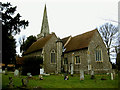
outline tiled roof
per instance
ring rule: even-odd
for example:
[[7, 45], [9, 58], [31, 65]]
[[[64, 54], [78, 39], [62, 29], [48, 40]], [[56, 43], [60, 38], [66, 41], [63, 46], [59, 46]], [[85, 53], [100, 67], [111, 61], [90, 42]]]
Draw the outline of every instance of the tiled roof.
[[63, 45], [65, 44], [70, 37], [69, 35], [68, 37], [66, 37], [62, 39]]
[[43, 38], [38, 39], [37, 41], [32, 44], [24, 54], [27, 54], [32, 52], [37, 51], [43, 48], [46, 43], [54, 34], [53, 32], [53, 34], [49, 34], [49, 35]]
[[95, 32], [97, 32], [97, 29], [90, 31], [76, 36], [71, 38], [71, 40], [69, 42], [65, 47], [66, 48], [65, 52], [68, 52], [81, 49], [86, 48], [87, 48], [91, 39]]

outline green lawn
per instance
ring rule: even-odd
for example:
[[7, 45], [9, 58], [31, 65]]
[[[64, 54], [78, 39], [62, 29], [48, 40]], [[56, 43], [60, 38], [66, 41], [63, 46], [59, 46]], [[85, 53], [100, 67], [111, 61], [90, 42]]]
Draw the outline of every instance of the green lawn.
[[[38, 75], [34, 76], [33, 75], [33, 79], [29, 79], [28, 87], [31, 88], [39, 87], [44, 88], [118, 88], [118, 77], [117, 75], [115, 80], [110, 80], [110, 76], [103, 76], [108, 80], [101, 80], [101, 77], [103, 77], [102, 75], [100, 76], [96, 75], [95, 77], [97, 78], [95, 80], [91, 80], [90, 77], [90, 75], [85, 75], [85, 79], [84, 81], [80, 81], [79, 76], [75, 76], [73, 77], [69, 76], [69, 80], [64, 80], [64, 76], [60, 75], [54, 75], [46, 76], [42, 77], [45, 79], [43, 80], [39, 80]], [[12, 76], [13, 78], [13, 82], [15, 86], [15, 87], [23, 85], [22, 84], [21, 79], [26, 77], [27, 76], [16, 77], [15, 78], [11, 72], [10, 74], [6, 75], [2, 74], [2, 86], [3, 90], [5, 88], [7, 88], [7, 84], [9, 83], [9, 76]]]

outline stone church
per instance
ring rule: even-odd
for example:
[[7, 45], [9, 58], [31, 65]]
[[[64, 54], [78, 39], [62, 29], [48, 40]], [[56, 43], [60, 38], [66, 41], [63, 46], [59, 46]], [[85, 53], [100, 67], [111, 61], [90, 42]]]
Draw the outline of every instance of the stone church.
[[75, 73], [79, 73], [81, 69], [85, 71], [85, 73], [89, 73], [92, 69], [93, 70], [97, 73], [106, 72], [110, 72], [112, 68], [111, 64], [110, 64], [108, 56], [106, 47], [97, 29], [81, 34], [73, 37], [71, 36], [66, 37], [62, 39], [58, 38], [55, 33], [50, 33], [49, 30], [48, 18], [47, 17], [46, 5], [45, 5], [41, 30], [40, 34], [37, 35], [38, 40], [31, 45], [25, 53], [24, 53], [26, 57], [29, 56], [42, 56], [43, 58], [43, 63], [44, 73], [56, 73], [67, 72], [72, 74]]

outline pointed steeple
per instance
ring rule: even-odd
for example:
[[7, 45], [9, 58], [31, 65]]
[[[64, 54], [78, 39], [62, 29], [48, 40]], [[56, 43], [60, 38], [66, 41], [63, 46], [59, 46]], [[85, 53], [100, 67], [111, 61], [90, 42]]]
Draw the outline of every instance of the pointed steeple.
[[40, 35], [39, 33], [38, 38], [44, 37], [48, 35], [49, 33], [49, 28], [47, 15], [46, 4], [45, 4], [43, 17], [41, 29]]

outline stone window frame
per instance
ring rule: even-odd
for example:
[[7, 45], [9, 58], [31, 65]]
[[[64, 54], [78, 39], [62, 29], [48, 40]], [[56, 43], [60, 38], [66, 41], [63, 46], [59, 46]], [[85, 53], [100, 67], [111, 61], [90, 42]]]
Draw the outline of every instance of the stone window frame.
[[[81, 59], [80, 55], [75, 55], [75, 59], [74, 57], [75, 63], [76, 65], [81, 64]], [[79, 57], [80, 63], [76, 63], [76, 57]]]
[[[50, 64], [56, 64], [56, 53], [54, 49], [52, 49], [50, 53]], [[51, 54], [54, 53], [55, 55], [55, 62], [52, 62], [51, 58]]]
[[[98, 46], [95, 48], [95, 60], [96, 62], [103, 62], [102, 48], [100, 46]], [[98, 52], [96, 53], [96, 52]], [[99, 53], [97, 54], [97, 53]], [[101, 56], [99, 57], [99, 56]], [[98, 58], [98, 60], [97, 59]], [[100, 59], [100, 58], [102, 58]], [[97, 58], [96, 57], [97, 57]]]
[[[66, 56], [64, 59], [64, 65], [68, 64], [68, 58]], [[65, 59], [67, 59], [67, 63], [65, 63]]]

